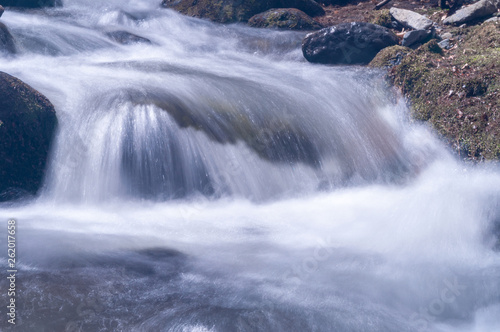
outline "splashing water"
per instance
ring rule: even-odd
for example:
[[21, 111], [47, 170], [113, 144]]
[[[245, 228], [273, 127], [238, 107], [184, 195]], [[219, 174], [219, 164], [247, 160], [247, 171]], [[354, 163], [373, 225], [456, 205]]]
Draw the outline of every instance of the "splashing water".
[[[0, 69], [23, 80], [47, 96], [57, 108], [59, 126], [43, 191], [36, 200], [21, 205], [5, 204], [0, 207], [0, 220], [18, 220], [18, 325], [24, 331], [494, 331], [500, 329], [500, 244], [500, 172], [495, 165], [470, 166], [455, 160], [426, 127], [410, 123], [404, 101], [386, 86], [381, 72], [355, 67], [340, 68], [312, 65], [303, 61], [299, 47], [304, 33], [252, 29], [238, 25], [223, 26], [185, 17], [159, 7], [158, 1], [73, 1], [61, 8], [24, 12], [8, 11], [1, 17], [14, 36], [19, 54], [1, 61]], [[150, 42], [123, 45], [110, 38], [117, 31], [134, 34]], [[7, 303], [7, 294], [0, 294], [0, 302]], [[0, 321], [0, 328], [8, 329], [6, 320]]]

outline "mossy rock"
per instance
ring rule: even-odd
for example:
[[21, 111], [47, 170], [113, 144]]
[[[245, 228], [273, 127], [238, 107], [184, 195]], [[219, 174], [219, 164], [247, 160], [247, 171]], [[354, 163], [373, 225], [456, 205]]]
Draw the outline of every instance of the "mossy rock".
[[422, 52], [428, 52], [442, 55], [443, 54], [443, 50], [442, 49], [439, 45], [436, 39], [431, 39], [431, 40], [421, 46], [417, 51]]
[[301, 10], [311, 16], [324, 15], [324, 10], [318, 3], [313, 0], [218, 0], [163, 0], [162, 7], [173, 9], [185, 15], [201, 18], [205, 18], [215, 22], [225, 23], [240, 22], [247, 22], [253, 16], [274, 8], [295, 8]]
[[500, 26], [493, 24], [486, 24], [480, 26], [468, 28], [462, 32], [464, 39], [455, 50], [445, 56], [435, 52], [435, 40], [427, 43], [405, 57], [398, 66], [393, 67], [389, 75], [395, 85], [400, 87], [402, 91], [410, 100], [413, 117], [418, 120], [429, 122], [461, 157], [473, 160], [500, 160], [500, 85], [497, 80], [500, 75]]
[[249, 19], [248, 25], [253, 27], [266, 28], [271, 28], [295, 30], [318, 30], [324, 27], [322, 25], [300, 10], [291, 8], [286, 8], [282, 9], [272, 9], [256, 15]]
[[45, 172], [47, 158], [57, 123], [55, 111], [53, 106], [48, 99], [28, 85], [16, 78], [0, 71], [0, 201], [10, 199], [13, 193], [23, 192], [34, 194], [40, 189]]
[[410, 48], [397, 45], [388, 47], [381, 50], [369, 64], [370, 67], [377, 67], [392, 68], [392, 67], [400, 64], [403, 58], [407, 55], [413, 51]]

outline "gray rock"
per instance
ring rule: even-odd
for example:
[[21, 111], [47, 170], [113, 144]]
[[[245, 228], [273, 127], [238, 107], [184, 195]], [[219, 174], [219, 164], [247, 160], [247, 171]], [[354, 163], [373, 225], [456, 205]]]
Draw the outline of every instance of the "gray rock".
[[402, 25], [407, 28], [410, 28], [416, 30], [423, 30], [430, 29], [434, 22], [424, 16], [412, 11], [393, 7], [390, 9], [390, 13], [393, 18]]
[[329, 64], [368, 64], [376, 55], [383, 48], [398, 44], [398, 37], [387, 28], [373, 24], [361, 22], [353, 22], [351, 23], [344, 23], [323, 29], [307, 35], [303, 41], [302, 46], [303, 56], [310, 62]]
[[4, 24], [0, 22], [0, 53], [7, 53], [12, 54], [16, 53], [16, 48], [14, 42], [13, 36], [10, 33], [8, 29]]
[[405, 34], [402, 41], [402, 46], [408, 47], [414, 44], [423, 42], [431, 36], [432, 32], [428, 30], [415, 30], [405, 33]]
[[439, 47], [441, 47], [443, 49], [450, 49], [451, 47], [451, 43], [449, 39], [446, 39], [442, 40], [442, 41], [438, 43]]
[[445, 39], [449, 39], [453, 38], [453, 35], [449, 32], [445, 32], [447, 33], [443, 33], [441, 36], [440, 34], [440, 38], [444, 40]]
[[493, 17], [489, 19], [484, 22], [484, 23], [488, 23], [492, 22], [496, 23], [494, 22], [500, 22], [500, 17]]
[[446, 18], [443, 22], [444, 24], [457, 25], [494, 14], [497, 10], [497, 6], [498, 2], [494, 0], [480, 0], [480, 1], [469, 6], [463, 8], [459, 10], [454, 14]]
[[5, 10], [3, 6], [1, 4], [0, 6], [0, 18], [2, 16]]

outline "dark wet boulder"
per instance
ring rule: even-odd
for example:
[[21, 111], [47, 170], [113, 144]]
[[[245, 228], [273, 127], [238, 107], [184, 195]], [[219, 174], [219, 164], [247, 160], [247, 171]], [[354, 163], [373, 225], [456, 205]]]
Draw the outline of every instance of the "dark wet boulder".
[[293, 8], [301, 10], [312, 17], [326, 14], [321, 5], [313, 0], [222, 0], [218, 1], [206, 0], [162, 0], [162, 7], [173, 9], [185, 15], [201, 18], [205, 18], [213, 21], [222, 23], [241, 22], [247, 22], [253, 16], [274, 8]]
[[115, 31], [107, 32], [106, 35], [110, 38], [118, 43], [125, 45], [140, 43], [152, 44], [150, 43], [152, 42], [148, 39], [123, 30], [118, 30], [120, 31]]
[[3, 6], [1, 4], [0, 6], [0, 18], [2, 16], [5, 10]]
[[16, 53], [16, 49], [13, 36], [11, 35], [8, 29], [4, 24], [0, 22], [0, 53], [7, 53], [11, 54]]
[[1, 3], [4, 7], [12, 7], [31, 8], [54, 7], [58, 6], [62, 6], [62, 1], [60, 0], [2, 0]]
[[378, 52], [386, 47], [392, 46], [398, 44], [398, 37], [388, 29], [371, 23], [355, 22], [350, 23], [344, 23], [323, 29], [307, 35], [303, 41], [302, 46], [303, 56], [310, 62], [328, 64], [368, 64], [375, 57]]
[[57, 124], [57, 120], [54, 108], [48, 99], [28, 85], [16, 78], [0, 71], [0, 200], [7, 200], [18, 196], [20, 192], [34, 194], [40, 189], [45, 172], [48, 154]]
[[317, 22], [308, 15], [298, 9], [288, 8], [282, 8], [280, 9], [272, 9], [260, 14], [255, 15], [249, 19], [248, 24], [249, 26], [261, 28], [272, 28], [298, 30], [315, 30], [323, 28], [321, 24]]

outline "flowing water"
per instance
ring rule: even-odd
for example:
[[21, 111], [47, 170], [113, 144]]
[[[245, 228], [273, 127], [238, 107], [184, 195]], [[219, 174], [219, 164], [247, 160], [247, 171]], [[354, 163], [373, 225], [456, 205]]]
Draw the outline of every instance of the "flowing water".
[[[1, 18], [16, 39], [17, 56], [1, 58], [0, 70], [20, 78], [47, 96], [56, 107], [59, 125], [42, 193], [33, 201], [1, 205], [0, 220], [4, 220], [1, 266], [7, 266], [6, 221], [14, 217], [18, 223], [17, 326], [12, 328], [5, 317], [7, 281], [1, 280], [1, 330], [31, 331], [496, 331], [500, 331], [500, 171], [496, 165], [471, 166], [457, 160], [426, 126], [410, 122], [404, 100], [385, 84], [382, 72], [356, 67], [329, 67], [305, 63], [299, 47], [304, 33], [252, 29], [238, 25], [224, 26], [182, 16], [159, 7], [159, 0], [109, 1], [67, 0], [62, 8], [34, 11], [7, 11]], [[116, 31], [127, 31], [150, 41], [125, 45], [115, 42]]]

